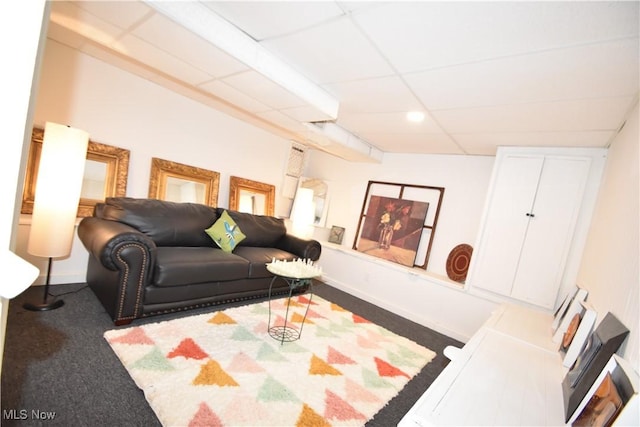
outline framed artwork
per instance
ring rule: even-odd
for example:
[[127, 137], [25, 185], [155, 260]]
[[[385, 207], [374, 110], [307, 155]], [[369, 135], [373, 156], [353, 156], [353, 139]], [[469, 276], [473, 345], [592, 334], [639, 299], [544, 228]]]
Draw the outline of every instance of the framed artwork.
[[587, 302], [581, 301], [581, 311], [574, 314], [564, 335], [559, 350], [563, 357], [563, 367], [571, 368], [584, 348], [589, 335], [592, 331], [597, 315], [596, 311]]
[[413, 267], [429, 204], [424, 202], [377, 196], [371, 196], [369, 202], [366, 216], [358, 242], [358, 250], [372, 255], [381, 258], [408, 266]]
[[[625, 360], [614, 354], [609, 360], [593, 384], [569, 421], [574, 426], [585, 426], [608, 427], [619, 418], [624, 418], [626, 408], [636, 412], [635, 418], [637, 422], [638, 389], [637, 391], [638, 376]], [[629, 420], [620, 419], [620, 425], [630, 425]], [[633, 399], [635, 404], [629, 404]]]
[[563, 301], [554, 314], [552, 325], [552, 331], [555, 332], [559, 326], [560, 322], [566, 314], [566, 312], [573, 298], [573, 294], [567, 294]]
[[620, 347], [630, 332], [610, 311], [590, 335], [584, 348], [578, 357], [575, 363], [565, 376], [562, 383], [566, 423], [570, 419], [609, 360]]
[[328, 240], [330, 243], [341, 244], [344, 236], [345, 228], [337, 226], [332, 226], [329, 236]]
[[586, 300], [588, 294], [587, 290], [580, 288], [579, 287], [575, 294], [569, 303], [564, 313], [558, 320], [558, 325], [554, 332], [553, 339], [552, 337], [553, 342], [560, 343], [563, 339], [564, 335], [568, 328], [570, 323], [576, 314], [581, 312], [582, 308], [581, 303]]
[[410, 267], [420, 267], [426, 269], [428, 262], [444, 193], [444, 188], [427, 186], [376, 181], [369, 181], [352, 249], [386, 260]]

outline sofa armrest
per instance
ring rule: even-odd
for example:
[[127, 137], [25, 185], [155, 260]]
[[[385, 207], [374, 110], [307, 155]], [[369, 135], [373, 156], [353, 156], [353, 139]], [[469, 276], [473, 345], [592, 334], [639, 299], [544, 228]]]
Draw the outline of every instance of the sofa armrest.
[[311, 239], [303, 239], [290, 234], [286, 234], [277, 242], [277, 248], [287, 251], [303, 259], [311, 259], [312, 261], [316, 261], [320, 258], [322, 246], [318, 241]]
[[116, 325], [128, 324], [134, 319], [142, 316], [143, 301], [145, 288], [150, 282], [156, 259], [156, 246], [152, 239], [134, 228], [119, 222], [93, 217], [87, 217], [82, 220], [78, 227], [78, 236], [89, 253], [89, 259], [87, 271], [87, 282], [112, 318]]
[[118, 270], [122, 268], [122, 264], [128, 262], [127, 257], [127, 251], [122, 251], [125, 246], [133, 244], [140, 247], [147, 260], [148, 268], [154, 264], [155, 260], [156, 245], [149, 237], [134, 228], [119, 222], [93, 217], [88, 217], [82, 219], [78, 227], [78, 235], [81, 241], [90, 254], [98, 260], [105, 267], [111, 270]]

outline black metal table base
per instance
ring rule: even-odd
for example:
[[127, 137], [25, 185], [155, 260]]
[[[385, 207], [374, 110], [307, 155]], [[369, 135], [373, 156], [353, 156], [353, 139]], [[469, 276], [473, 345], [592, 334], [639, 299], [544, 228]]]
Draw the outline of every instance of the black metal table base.
[[[300, 339], [302, 331], [313, 295], [313, 288], [312, 279], [302, 279], [283, 276], [275, 275], [271, 282], [269, 290], [269, 309], [268, 332], [271, 337], [279, 341], [281, 345], [285, 342], [291, 342]], [[287, 298], [285, 315], [283, 324], [271, 326], [271, 319], [272, 315], [271, 302], [272, 289], [274, 282], [279, 279], [285, 280], [289, 287], [289, 292]], [[303, 318], [298, 329], [288, 321], [290, 304], [293, 291], [304, 286], [308, 286], [308, 301]]]

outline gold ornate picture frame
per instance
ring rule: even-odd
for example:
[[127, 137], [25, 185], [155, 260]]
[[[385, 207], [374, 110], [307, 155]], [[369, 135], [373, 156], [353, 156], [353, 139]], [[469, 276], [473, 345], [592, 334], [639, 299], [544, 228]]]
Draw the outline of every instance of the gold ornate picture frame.
[[[273, 216], [275, 212], [275, 186], [273, 185], [247, 179], [231, 176], [230, 179], [229, 204], [229, 209], [239, 211], [255, 214]], [[246, 208], [241, 201], [250, 199], [251, 208]]]
[[220, 173], [218, 172], [157, 158], [153, 157], [151, 164], [151, 171], [148, 198], [179, 202], [186, 202], [199, 203], [214, 207], [217, 207], [219, 187]]
[[[92, 216], [96, 203], [101, 202], [107, 197], [123, 197], [126, 193], [130, 152], [129, 150], [89, 140], [87, 152], [87, 163], [85, 167], [85, 175], [83, 181], [83, 190], [79, 203], [77, 217], [83, 217]], [[26, 214], [32, 214], [34, 201], [38, 170], [44, 135], [44, 130], [40, 128], [33, 128], [31, 142], [28, 159], [22, 200], [21, 213]], [[84, 188], [93, 188], [92, 192], [87, 192]]]

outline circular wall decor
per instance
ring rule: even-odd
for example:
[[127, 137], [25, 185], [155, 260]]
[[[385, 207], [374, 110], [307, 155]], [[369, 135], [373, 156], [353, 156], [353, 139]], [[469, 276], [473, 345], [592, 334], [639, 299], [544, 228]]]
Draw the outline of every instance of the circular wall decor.
[[460, 244], [452, 249], [447, 259], [446, 266], [446, 270], [448, 277], [452, 280], [463, 284], [466, 278], [473, 250], [471, 246], [467, 244]]

